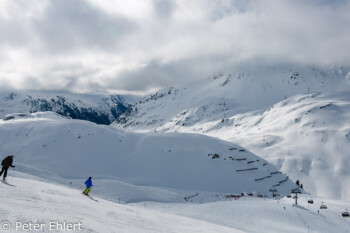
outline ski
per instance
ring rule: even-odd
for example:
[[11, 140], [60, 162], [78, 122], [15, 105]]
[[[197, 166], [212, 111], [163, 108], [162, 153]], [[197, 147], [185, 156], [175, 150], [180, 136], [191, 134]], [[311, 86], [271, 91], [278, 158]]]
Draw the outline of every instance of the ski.
[[198, 191], [196, 194], [191, 196], [185, 197], [184, 198], [186, 202], [190, 199], [199, 195]]

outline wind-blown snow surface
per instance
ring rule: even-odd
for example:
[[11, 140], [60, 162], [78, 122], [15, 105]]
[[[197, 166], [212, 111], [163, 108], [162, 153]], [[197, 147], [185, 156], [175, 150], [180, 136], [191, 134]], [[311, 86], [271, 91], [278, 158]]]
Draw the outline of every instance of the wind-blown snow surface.
[[[287, 195], [296, 185], [273, 166], [246, 150], [231, 143], [201, 135], [172, 133], [168, 134], [133, 134], [120, 131], [108, 126], [97, 125], [91, 122], [67, 119], [52, 113], [36, 113], [25, 116], [16, 114], [11, 120], [0, 120], [0, 128], [1, 154], [15, 154], [18, 168], [29, 173], [38, 174], [38, 169], [56, 174], [68, 179], [81, 179], [91, 176], [101, 179], [111, 179], [142, 186], [160, 187], [184, 191], [189, 193], [198, 192], [230, 193], [255, 192], [271, 196], [270, 188], [277, 189], [281, 195]], [[125, 202], [131, 201], [126, 199]]]
[[113, 125], [142, 132], [152, 131], [161, 132], [183, 132], [204, 134], [233, 142], [243, 146], [272, 163], [295, 180], [299, 179], [304, 185], [306, 190], [316, 195], [334, 198], [350, 199], [350, 176], [346, 168], [349, 166], [350, 97], [348, 76], [345, 71], [334, 69], [324, 71], [306, 68], [297, 72], [276, 70], [276, 72], [257, 74], [242, 73], [217, 76], [206, 81], [202, 81], [168, 89], [144, 99], [123, 114]]

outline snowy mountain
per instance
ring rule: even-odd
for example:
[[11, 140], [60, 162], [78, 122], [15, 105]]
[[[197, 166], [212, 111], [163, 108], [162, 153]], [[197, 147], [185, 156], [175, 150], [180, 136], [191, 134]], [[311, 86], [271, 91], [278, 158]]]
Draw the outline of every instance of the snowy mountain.
[[[350, 208], [350, 202], [332, 200], [311, 196], [306, 193], [299, 195], [298, 206], [294, 205], [295, 199], [283, 197], [296, 187], [294, 183], [272, 165], [241, 147], [231, 143], [202, 135], [178, 133], [167, 133], [161, 134], [124, 132], [109, 126], [99, 125], [86, 121], [69, 119], [52, 112], [40, 112], [29, 114], [12, 114], [6, 119], [0, 120], [1, 155], [15, 154], [15, 170], [10, 170], [6, 182], [0, 182], [0, 199], [5, 201], [0, 206], [0, 229], [9, 232], [28, 232], [29, 224], [35, 225], [43, 232], [53, 231], [68, 232], [67, 224], [74, 224], [75, 232], [180, 232], [228, 232], [232, 233], [245, 232], [257, 233], [262, 232], [278, 233], [283, 232], [324, 232], [331, 233], [346, 232], [350, 230], [350, 219], [341, 217], [345, 210]], [[93, 186], [90, 197], [82, 196], [83, 184], [87, 176], [93, 176]], [[282, 196], [272, 198], [270, 188], [276, 189]], [[186, 203], [183, 197], [194, 196]], [[261, 198], [258, 194], [267, 194], [268, 198]], [[329, 209], [320, 209], [320, 205], [327, 205]], [[313, 198], [314, 204], [308, 203]]]
[[314, 67], [299, 67], [295, 69], [268, 68], [253, 72], [222, 74], [209, 79], [167, 89], [145, 98], [130, 108], [111, 125], [141, 132], [181, 132], [205, 134], [227, 140], [245, 147], [270, 162], [289, 175], [295, 180], [300, 179], [305, 184], [306, 190], [314, 194], [334, 198], [350, 198], [349, 183], [349, 175], [345, 168], [347, 167], [349, 143], [348, 137], [350, 126], [349, 120], [350, 108], [349, 77], [347, 69], [334, 67], [321, 70]]
[[340, 199], [350, 199], [350, 174], [348, 169], [350, 156], [349, 152], [350, 146], [350, 91], [348, 92], [298, 95], [278, 103], [263, 112], [252, 114], [240, 114], [227, 119], [222, 127], [219, 122], [208, 129], [207, 134], [238, 143], [244, 146], [270, 162], [295, 179], [301, 180], [309, 192], [322, 196]]
[[61, 115], [76, 119], [88, 120], [100, 124], [109, 124], [126, 110], [129, 105], [122, 96], [114, 95], [92, 95], [82, 94], [62, 93], [37, 91], [25, 92], [19, 92], [0, 92], [0, 118], [4, 118], [7, 114], [18, 113], [28, 113], [46, 111], [53, 111]]
[[[253, 192], [268, 196], [272, 196], [270, 189], [274, 189], [281, 195], [288, 195], [296, 185], [273, 166], [245, 149], [234, 144], [209, 137], [200, 135], [172, 133], [168, 134], [139, 134], [122, 132], [109, 126], [103, 126], [84, 121], [66, 119], [54, 113], [36, 113], [25, 115], [14, 115], [8, 120], [0, 120], [1, 155], [12, 154], [16, 155], [16, 161], [20, 170], [35, 175], [44, 174], [44, 178], [52, 173], [67, 179], [82, 179], [92, 175], [96, 178], [103, 179], [109, 179], [135, 185], [165, 188], [183, 191], [190, 193], [203, 192], [237, 194]], [[123, 201], [130, 202], [129, 198]], [[119, 194], [113, 194], [121, 198]]]
[[[135, 104], [116, 120], [115, 124], [118, 124], [125, 128], [139, 130], [153, 130], [159, 126], [171, 122], [175, 122], [179, 125], [183, 125], [194, 124], [199, 121], [205, 121], [210, 122], [232, 116], [239, 113], [266, 109], [278, 102], [298, 94], [305, 94], [317, 92], [330, 92], [350, 89], [350, 78], [349, 71], [344, 68], [330, 68], [326, 70], [321, 70], [314, 67], [298, 67], [297, 71], [287, 68], [271, 68], [267, 67], [254, 71], [238, 72], [234, 72], [226, 74], [220, 74], [210, 78], [174, 87], [168, 88], [146, 97]], [[188, 122], [176, 121], [186, 115]]]

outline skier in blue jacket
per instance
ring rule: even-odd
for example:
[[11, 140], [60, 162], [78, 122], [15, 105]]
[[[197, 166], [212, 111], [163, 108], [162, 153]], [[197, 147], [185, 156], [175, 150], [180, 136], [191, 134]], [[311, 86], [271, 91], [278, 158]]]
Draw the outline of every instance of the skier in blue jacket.
[[92, 177], [89, 177], [85, 182], [86, 188], [83, 193], [83, 194], [88, 195], [91, 189], [92, 186], [93, 188], [92, 179], [91, 181]]

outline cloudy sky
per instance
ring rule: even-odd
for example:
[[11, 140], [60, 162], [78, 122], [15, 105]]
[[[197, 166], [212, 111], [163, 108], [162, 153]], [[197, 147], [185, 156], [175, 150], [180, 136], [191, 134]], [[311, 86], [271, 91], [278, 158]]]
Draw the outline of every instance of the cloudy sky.
[[260, 61], [272, 63], [286, 62], [304, 64], [327, 65], [331, 64], [350, 65], [350, 1], [344, 0], [126, 0], [0, 0], [0, 87], [5, 88], [64, 90], [78, 92], [144, 93], [160, 88], [193, 79], [204, 78], [221, 71], [227, 71], [242, 63], [253, 64]]

